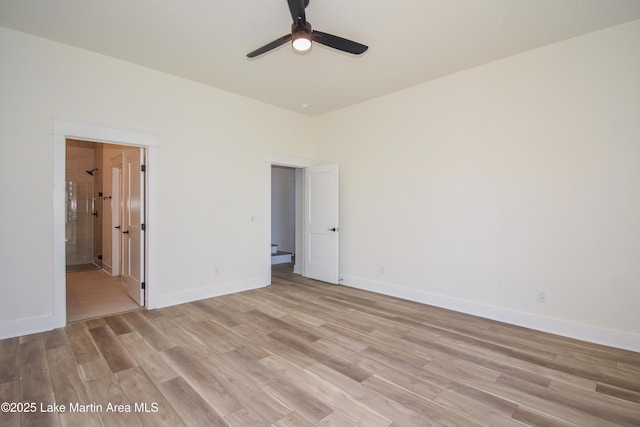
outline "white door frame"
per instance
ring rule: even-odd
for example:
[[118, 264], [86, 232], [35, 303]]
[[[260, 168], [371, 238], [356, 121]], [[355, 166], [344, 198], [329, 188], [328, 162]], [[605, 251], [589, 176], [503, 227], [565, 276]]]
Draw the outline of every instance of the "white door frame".
[[267, 203], [265, 213], [265, 223], [266, 227], [265, 242], [265, 277], [271, 278], [271, 216], [271, 196], [272, 192], [271, 183], [271, 170], [272, 166], [282, 166], [296, 168], [296, 232], [296, 240], [295, 244], [296, 262], [294, 269], [294, 273], [304, 275], [303, 261], [304, 257], [304, 243], [303, 245], [304, 234], [302, 228], [302, 221], [303, 215], [299, 214], [298, 207], [302, 206], [304, 198], [302, 181], [303, 176], [302, 169], [312, 166], [312, 162], [310, 159], [283, 155], [269, 154], [265, 156], [265, 169], [266, 197]]
[[74, 139], [111, 144], [137, 146], [146, 148], [147, 158], [147, 171], [144, 175], [147, 190], [146, 205], [147, 219], [145, 236], [147, 251], [146, 260], [147, 282], [147, 308], [154, 308], [154, 287], [156, 272], [156, 257], [155, 244], [156, 228], [156, 175], [153, 171], [155, 167], [158, 144], [158, 135], [150, 133], [79, 121], [64, 119], [53, 119], [53, 267], [53, 310], [54, 328], [66, 326], [66, 289], [64, 196], [66, 161], [66, 139]]

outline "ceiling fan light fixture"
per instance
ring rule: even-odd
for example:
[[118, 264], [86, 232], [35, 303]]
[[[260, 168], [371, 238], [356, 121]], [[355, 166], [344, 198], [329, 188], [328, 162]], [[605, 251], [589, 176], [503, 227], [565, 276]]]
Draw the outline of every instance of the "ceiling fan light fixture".
[[307, 52], [311, 48], [312, 44], [312, 39], [311, 28], [310, 24], [305, 22], [300, 22], [302, 23], [292, 25], [292, 36], [291, 41], [293, 49], [299, 52]]
[[310, 39], [307, 34], [303, 33], [301, 33], [298, 37], [294, 38], [292, 38], [292, 46], [296, 51], [303, 52], [308, 51], [311, 47], [312, 43]]

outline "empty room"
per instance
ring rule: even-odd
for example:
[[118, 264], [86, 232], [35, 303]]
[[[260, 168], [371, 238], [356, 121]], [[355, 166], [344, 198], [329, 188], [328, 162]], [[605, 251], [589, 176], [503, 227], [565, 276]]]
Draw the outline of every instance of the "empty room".
[[[0, 426], [136, 425], [199, 426], [640, 426], [640, 0], [401, 0], [392, 2], [353, 0], [182, 1], [0, 0]], [[119, 295], [117, 304], [106, 300], [106, 293]]]

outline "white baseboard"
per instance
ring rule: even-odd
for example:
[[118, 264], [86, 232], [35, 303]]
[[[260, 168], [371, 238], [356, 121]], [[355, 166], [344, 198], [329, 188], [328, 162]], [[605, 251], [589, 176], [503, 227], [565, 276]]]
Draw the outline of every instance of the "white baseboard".
[[254, 289], [265, 287], [271, 283], [271, 277], [259, 277], [257, 278], [233, 282], [228, 282], [195, 289], [182, 292], [158, 295], [154, 295], [153, 300], [149, 301], [148, 308], [151, 309], [166, 307], [189, 302], [241, 292]]
[[[352, 276], [343, 276], [342, 284], [347, 286], [426, 304], [546, 332], [623, 349], [640, 352], [640, 335], [628, 332], [603, 328], [598, 326], [574, 322], [475, 302], [369, 280]], [[156, 296], [148, 308], [159, 308], [255, 289], [265, 287], [271, 283], [270, 277], [261, 277], [241, 281], [225, 283], [187, 291]], [[56, 324], [55, 316], [51, 314], [36, 317], [0, 322], [0, 339], [8, 338], [47, 331], [64, 326]]]
[[342, 284], [347, 286], [447, 309], [541, 331], [585, 341], [633, 351], [640, 352], [640, 334], [604, 328], [602, 327], [534, 314], [457, 298], [397, 286], [386, 283], [373, 281], [353, 276], [342, 276]]
[[9, 338], [37, 333], [51, 330], [65, 325], [56, 325], [56, 320], [54, 314], [46, 315], [28, 318], [0, 322], [0, 339]]

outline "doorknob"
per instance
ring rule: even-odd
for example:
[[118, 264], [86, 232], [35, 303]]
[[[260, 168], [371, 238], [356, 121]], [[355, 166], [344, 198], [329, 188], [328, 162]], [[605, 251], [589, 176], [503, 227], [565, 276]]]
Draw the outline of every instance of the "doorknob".
[[116, 226], [113, 228], [118, 229], [122, 228], [120, 227], [122, 226]]
[[129, 233], [128, 229], [127, 231], [123, 231], [122, 234], [129, 234]]
[[335, 232], [338, 231], [338, 228], [336, 227], [334, 227], [327, 230], [331, 231]]

